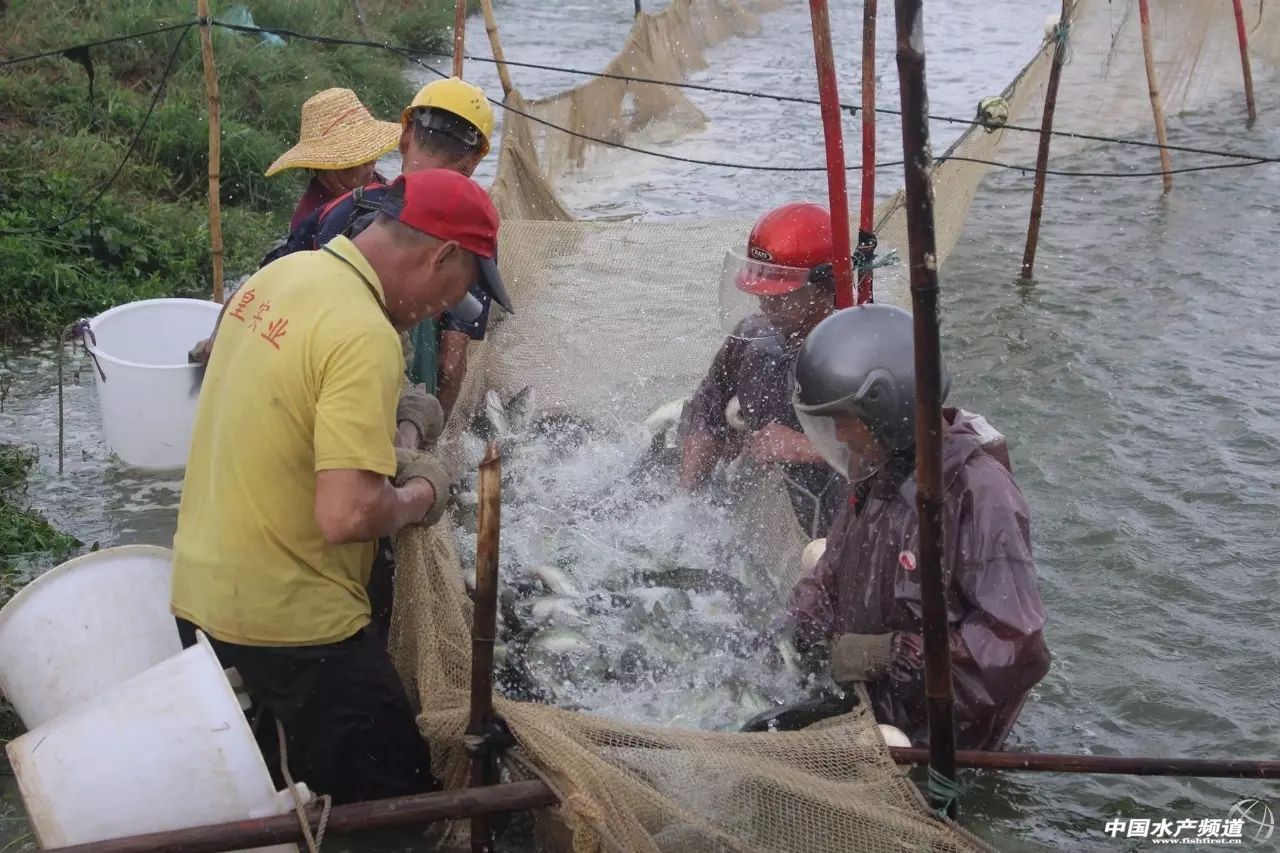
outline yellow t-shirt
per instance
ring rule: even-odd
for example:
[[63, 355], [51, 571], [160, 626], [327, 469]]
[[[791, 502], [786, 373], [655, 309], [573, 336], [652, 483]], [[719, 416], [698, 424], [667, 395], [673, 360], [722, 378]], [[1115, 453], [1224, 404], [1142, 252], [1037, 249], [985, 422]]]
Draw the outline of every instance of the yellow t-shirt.
[[351, 267], [324, 251], [294, 253], [254, 274], [232, 297], [220, 326], [200, 395], [174, 542], [173, 611], [224, 642], [264, 646], [313, 645], [344, 640], [369, 623], [370, 607], [365, 589], [376, 542], [328, 546], [315, 519], [316, 472], [329, 469], [363, 469], [390, 476], [396, 469], [393, 438], [403, 364], [401, 343], [382, 307], [381, 285], [369, 264], [349, 240], [339, 237], [328, 245], [362, 272], [377, 292], [376, 297]]

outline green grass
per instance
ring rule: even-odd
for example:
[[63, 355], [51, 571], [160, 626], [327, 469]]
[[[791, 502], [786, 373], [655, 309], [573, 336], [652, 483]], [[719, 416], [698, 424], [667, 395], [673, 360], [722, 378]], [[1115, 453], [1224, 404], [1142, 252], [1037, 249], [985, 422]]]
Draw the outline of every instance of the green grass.
[[[0, 234], [0, 342], [54, 336], [66, 323], [133, 299], [210, 293], [212, 261], [207, 230], [207, 113], [198, 31], [190, 30], [181, 46], [173, 73], [130, 161], [95, 210], [53, 233]], [[0, 230], [37, 228], [70, 216], [110, 178], [142, 123], [180, 32], [171, 32], [92, 49], [93, 97], [85, 67], [62, 57], [51, 58], [0, 70]], [[267, 179], [262, 174], [271, 161], [296, 141], [300, 104], [318, 91], [335, 85], [353, 89], [377, 116], [394, 119], [412, 96], [401, 60], [388, 52], [291, 40], [277, 48], [255, 36], [214, 29], [213, 39], [222, 103], [221, 196], [227, 279], [252, 271], [263, 254], [281, 237], [307, 176], [299, 171]], [[104, 3], [93, 0], [12, 0], [0, 23], [5, 33], [0, 56], [17, 56], [193, 19], [194, 4], [172, 0], [136, 0]], [[453, 0], [362, 0], [372, 39], [433, 49], [445, 46], [442, 31], [452, 22]], [[255, 24], [363, 40], [350, 0], [250, 0]], [[213, 2], [214, 17], [232, 4]]]
[[54, 528], [43, 516], [26, 505], [25, 496], [28, 473], [37, 460], [37, 454], [32, 448], [0, 443], [0, 607], [21, 587], [22, 579], [17, 576], [13, 558], [21, 556], [41, 555], [60, 563], [82, 544], [75, 538]]

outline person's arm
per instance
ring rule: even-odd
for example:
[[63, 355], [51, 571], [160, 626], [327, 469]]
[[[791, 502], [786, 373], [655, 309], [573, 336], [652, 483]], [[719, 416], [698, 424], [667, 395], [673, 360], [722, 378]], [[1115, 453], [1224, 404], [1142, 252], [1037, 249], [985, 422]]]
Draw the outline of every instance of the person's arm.
[[805, 434], [776, 422], [771, 422], [761, 429], [752, 434], [748, 450], [755, 462], [762, 464], [785, 463], [824, 465], [825, 460]]
[[447, 418], [456, 403], [464, 382], [467, 368], [467, 350], [470, 337], [467, 333], [451, 329], [444, 329], [440, 336], [439, 366], [437, 396]]
[[318, 472], [315, 513], [316, 521], [327, 544], [336, 545], [369, 541], [396, 533], [406, 525], [422, 521], [434, 507], [437, 496], [434, 486], [426, 479], [416, 478], [408, 480], [404, 486], [396, 487], [384, 476], [370, 471], [350, 469], [337, 469]]
[[683, 440], [679, 472], [679, 485], [683, 490], [692, 491], [702, 486], [713, 470], [722, 450], [722, 443], [711, 434], [694, 428]]
[[[316, 479], [315, 520], [323, 537], [330, 545], [372, 540], [396, 531], [408, 523], [433, 521], [440, 513], [447, 498], [448, 476], [434, 458], [395, 451], [392, 439], [403, 408], [401, 371], [402, 355], [397, 339], [387, 333], [356, 330], [320, 348], [315, 366], [318, 390], [314, 442]], [[395, 485], [386, 479], [394, 474]]]
[[726, 406], [736, 392], [735, 384], [736, 370], [742, 354], [742, 341], [729, 337], [717, 353], [707, 373], [687, 405], [681, 424], [682, 450], [679, 477], [680, 486], [686, 490], [695, 490], [704, 484], [724, 449], [727, 437], [731, 431], [725, 416]]

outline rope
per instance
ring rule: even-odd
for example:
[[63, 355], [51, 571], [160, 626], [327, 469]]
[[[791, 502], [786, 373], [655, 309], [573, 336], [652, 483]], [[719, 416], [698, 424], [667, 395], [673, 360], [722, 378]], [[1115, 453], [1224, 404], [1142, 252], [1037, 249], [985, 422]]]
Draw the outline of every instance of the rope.
[[305, 806], [290, 773], [286, 741], [283, 723], [275, 717], [276, 729], [280, 754], [281, 770], [285, 783], [291, 794], [308, 853], [318, 853], [324, 837], [332, 806], [331, 797], [327, 794], [320, 797], [322, 805], [321, 813], [314, 836], [307, 816]]
[[938, 817], [945, 817], [950, 806], [959, 799], [965, 789], [963, 785], [938, 773], [931, 765], [928, 770], [926, 789], [930, 800]]
[[0, 68], [64, 54], [131, 40], [189, 27], [198, 23], [197, 19], [141, 32], [107, 38], [96, 41], [0, 61]]
[[[118, 179], [140, 141], [173, 70], [182, 43], [192, 26], [207, 24], [242, 33], [273, 34], [321, 44], [374, 48], [397, 54], [444, 79], [447, 75], [422, 61], [419, 56], [443, 56], [438, 53], [417, 51], [391, 44], [308, 34], [282, 28], [253, 27], [197, 18], [187, 22], [0, 62], [0, 67], [174, 30], [182, 30], [143, 121], [114, 172], [87, 203], [56, 223], [25, 229], [0, 229], [0, 235], [25, 235], [56, 231], [92, 211]], [[694, 158], [634, 146], [581, 133], [530, 114], [488, 97], [491, 104], [553, 130], [596, 144], [664, 160], [721, 169], [789, 173], [813, 173], [827, 171], [824, 166], [776, 166]], [[1280, 162], [1280, 157], [1159, 143], [1053, 129], [1048, 133], [1067, 138], [1241, 160], [1237, 163], [1184, 167], [1169, 171], [1172, 175], [1226, 168], [1247, 168]], [[814, 105], [821, 104], [816, 99], [663, 80], [504, 60], [505, 65], [770, 100]], [[1146, 178], [1166, 174], [1162, 172], [1113, 172], [1046, 169], [1044, 174], [1063, 177]], [[943, 155], [934, 162], [941, 163], [948, 159], [980, 164], [1021, 173], [1034, 172], [1034, 167], [998, 161]], [[982, 121], [928, 114], [928, 120], [970, 126], [982, 126]], [[1038, 134], [1047, 132], [1039, 128], [1002, 124], [1004, 130]], [[875, 163], [878, 168], [904, 165], [902, 160]], [[900, 109], [876, 108], [878, 114], [901, 115]], [[861, 107], [843, 103], [840, 107], [855, 115]], [[468, 56], [473, 60], [498, 64], [496, 59]], [[862, 163], [846, 165], [846, 171], [862, 169]]]
[[[57, 357], [58, 379], [58, 472], [62, 475], [64, 468], [65, 427], [64, 393], [65, 377], [64, 368], [66, 347], [70, 343], [73, 349], [77, 341], [83, 342], [85, 337], [96, 346], [96, 338], [87, 319], [80, 319], [65, 328], [59, 340]], [[85, 347], [102, 381], [107, 380], [95, 353]]]
[[181, 47], [194, 23], [181, 24], [183, 32], [176, 40], [161, 78], [144, 117], [119, 164], [112, 174], [96, 193], [92, 199], [68, 216], [54, 224], [24, 229], [0, 229], [0, 235], [24, 235], [55, 231], [78, 219], [95, 208], [120, 175], [135, 150], [151, 118], [175, 66]]
[[[783, 102], [820, 105], [818, 99], [602, 72], [506, 60], [499, 63], [496, 59], [466, 55], [466, 59], [488, 63], [619, 80]], [[214, 26], [246, 33], [269, 33], [323, 44], [368, 47], [397, 53], [442, 78], [448, 75], [423, 62], [419, 57], [451, 57], [452, 54], [416, 50], [383, 42], [364, 41], [308, 34], [282, 28], [251, 27], [214, 21]], [[1049, 130], [1050, 135], [1129, 146], [1160, 149], [1177, 152], [1253, 161], [1249, 165], [1280, 162], [1280, 157], [1176, 145], [1060, 130]], [[744, 166], [688, 159], [640, 149], [628, 148], [639, 153], [700, 164], [770, 171], [825, 171], [818, 168]], [[929, 114], [928, 120], [968, 126], [983, 126], [979, 120]], [[547, 126], [604, 145], [623, 146], [576, 133], [548, 122], [534, 119]], [[1036, 134], [1046, 133], [1042, 128], [1017, 125], [1002, 125], [1007, 130]], [[879, 106], [874, 113], [901, 116], [901, 110]], [[855, 115], [862, 109], [858, 104], [840, 103], [841, 108]], [[521, 115], [526, 115], [490, 97], [493, 105]], [[1022, 169], [1017, 165], [995, 164], [1008, 169]], [[1107, 177], [1121, 177], [1128, 173], [1116, 173]], [[895, 162], [876, 165], [902, 165]]]

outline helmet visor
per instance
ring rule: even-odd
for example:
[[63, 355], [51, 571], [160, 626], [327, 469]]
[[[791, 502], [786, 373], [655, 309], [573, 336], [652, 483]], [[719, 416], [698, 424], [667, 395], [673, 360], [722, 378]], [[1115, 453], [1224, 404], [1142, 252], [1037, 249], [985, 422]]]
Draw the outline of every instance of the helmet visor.
[[805, 325], [804, 320], [812, 316], [820, 306], [830, 303], [833, 297], [827, 290], [811, 283], [811, 269], [780, 265], [750, 258], [742, 250], [732, 250], [726, 254], [719, 291], [720, 324], [725, 334], [738, 338], [751, 339], [781, 336], [785, 338], [798, 335]]
[[806, 412], [797, 406], [796, 413], [805, 435], [832, 468], [852, 483], [858, 483], [874, 475], [882, 468], [887, 457], [863, 423], [857, 418], [848, 414], [815, 414]]

